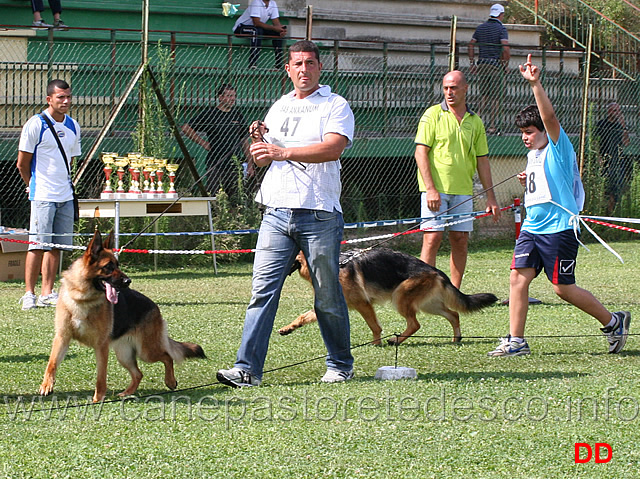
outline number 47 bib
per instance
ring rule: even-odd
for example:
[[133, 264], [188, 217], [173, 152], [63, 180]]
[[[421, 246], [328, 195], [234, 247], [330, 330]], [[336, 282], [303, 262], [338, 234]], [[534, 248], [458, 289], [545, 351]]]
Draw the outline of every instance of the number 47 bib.
[[538, 204], [550, 202], [552, 199], [544, 167], [548, 146], [541, 150], [533, 150], [528, 153], [528, 159], [526, 171], [527, 177], [525, 195], [525, 205], [530, 206]]

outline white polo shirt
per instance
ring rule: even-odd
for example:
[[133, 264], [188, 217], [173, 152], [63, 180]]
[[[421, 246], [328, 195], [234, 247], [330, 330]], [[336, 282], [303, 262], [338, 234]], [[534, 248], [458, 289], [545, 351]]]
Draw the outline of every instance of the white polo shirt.
[[[33, 115], [23, 127], [19, 143], [19, 150], [25, 152], [34, 154], [31, 161], [31, 177], [29, 185], [29, 200], [34, 201], [66, 202], [73, 198], [70, 180], [61, 152], [49, 128], [40, 115]], [[62, 122], [56, 122], [46, 111], [41, 114], [46, 114], [51, 121], [65, 151], [70, 168], [73, 157], [80, 156], [81, 152], [80, 127], [76, 121], [66, 115]]]
[[251, 0], [251, 2], [246, 10], [242, 14], [234, 24], [233, 31], [234, 31], [241, 25], [246, 25], [253, 26], [253, 22], [252, 17], [259, 18], [261, 22], [266, 23], [270, 19], [279, 18], [279, 13], [277, 5], [275, 1], [271, 0], [267, 8], [262, 0]]
[[[264, 120], [270, 132], [265, 136], [266, 141], [284, 147], [300, 147], [320, 143], [328, 133], [337, 133], [348, 139], [347, 149], [352, 145], [354, 130], [354, 118], [351, 108], [344, 98], [331, 92], [330, 86], [322, 86], [304, 99], [297, 99], [293, 91], [285, 95], [272, 106]], [[342, 212], [340, 204], [341, 185], [340, 176], [340, 160], [319, 163], [304, 163], [277, 161], [271, 162], [255, 200], [269, 207], [298, 208], [329, 211], [335, 210]]]

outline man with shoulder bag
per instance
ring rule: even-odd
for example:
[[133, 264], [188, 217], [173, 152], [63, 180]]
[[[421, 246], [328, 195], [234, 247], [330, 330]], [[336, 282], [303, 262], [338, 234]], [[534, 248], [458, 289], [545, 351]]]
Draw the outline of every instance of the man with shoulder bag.
[[[73, 241], [72, 237], [74, 222], [77, 217], [77, 204], [70, 173], [73, 159], [81, 154], [80, 128], [77, 122], [67, 114], [72, 103], [70, 86], [64, 80], [52, 80], [47, 87], [47, 109], [40, 114], [32, 116], [23, 127], [20, 139], [17, 164], [20, 175], [27, 186], [26, 190], [31, 204], [30, 232], [29, 241], [37, 244], [30, 244], [26, 259], [25, 270], [25, 294], [20, 300], [23, 311], [39, 307], [56, 306], [57, 294], [53, 288], [60, 259], [60, 249], [48, 245], [72, 245]], [[41, 294], [37, 298], [34, 292], [40, 271], [42, 274]]]

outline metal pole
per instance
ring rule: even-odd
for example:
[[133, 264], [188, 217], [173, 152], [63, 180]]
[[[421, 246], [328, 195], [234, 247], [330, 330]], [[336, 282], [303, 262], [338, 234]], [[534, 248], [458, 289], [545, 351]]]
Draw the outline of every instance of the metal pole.
[[312, 37], [312, 23], [313, 7], [312, 5], [308, 5], [306, 11], [306, 29], [305, 40], [311, 41]]
[[586, 65], [584, 71], [584, 86], [582, 108], [582, 116], [579, 155], [579, 168], [581, 177], [583, 173], [585, 155], [586, 143], [587, 117], [588, 111], [588, 95], [590, 74], [592, 47], [593, 24], [588, 25], [588, 36], [586, 54]]
[[142, 43], [141, 47], [142, 53], [141, 59], [144, 66], [148, 61], [148, 48], [149, 26], [149, 0], [143, 0], [142, 7]]

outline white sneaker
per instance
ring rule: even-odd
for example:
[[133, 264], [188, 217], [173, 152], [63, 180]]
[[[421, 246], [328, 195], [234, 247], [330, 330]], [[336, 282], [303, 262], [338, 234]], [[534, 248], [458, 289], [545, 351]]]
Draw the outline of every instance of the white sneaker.
[[500, 338], [500, 343], [496, 349], [488, 353], [488, 357], [512, 357], [530, 354], [530, 349], [528, 343], [524, 341], [520, 343], [512, 340], [509, 334], [506, 338]]
[[22, 304], [22, 310], [28, 310], [36, 308], [37, 306], [36, 304], [37, 298], [35, 294], [31, 292], [27, 292], [20, 298], [19, 303], [19, 305]]
[[53, 290], [49, 295], [40, 295], [37, 300], [36, 305], [38, 307], [55, 307], [57, 303], [58, 297], [58, 293]]
[[328, 369], [324, 375], [321, 379], [321, 382], [328, 383], [344, 382], [353, 378], [354, 374], [353, 370], [347, 371], [341, 371], [333, 369]]
[[621, 311], [613, 313], [617, 320], [617, 323], [612, 327], [601, 328], [601, 330], [607, 338], [610, 345], [609, 348], [609, 353], [614, 354], [619, 353], [624, 348], [629, 332], [631, 317], [630, 313], [626, 311]]
[[32, 29], [36, 30], [39, 29], [44, 29], [53, 28], [54, 25], [48, 24], [41, 20], [37, 21], [34, 21], [32, 24]]

